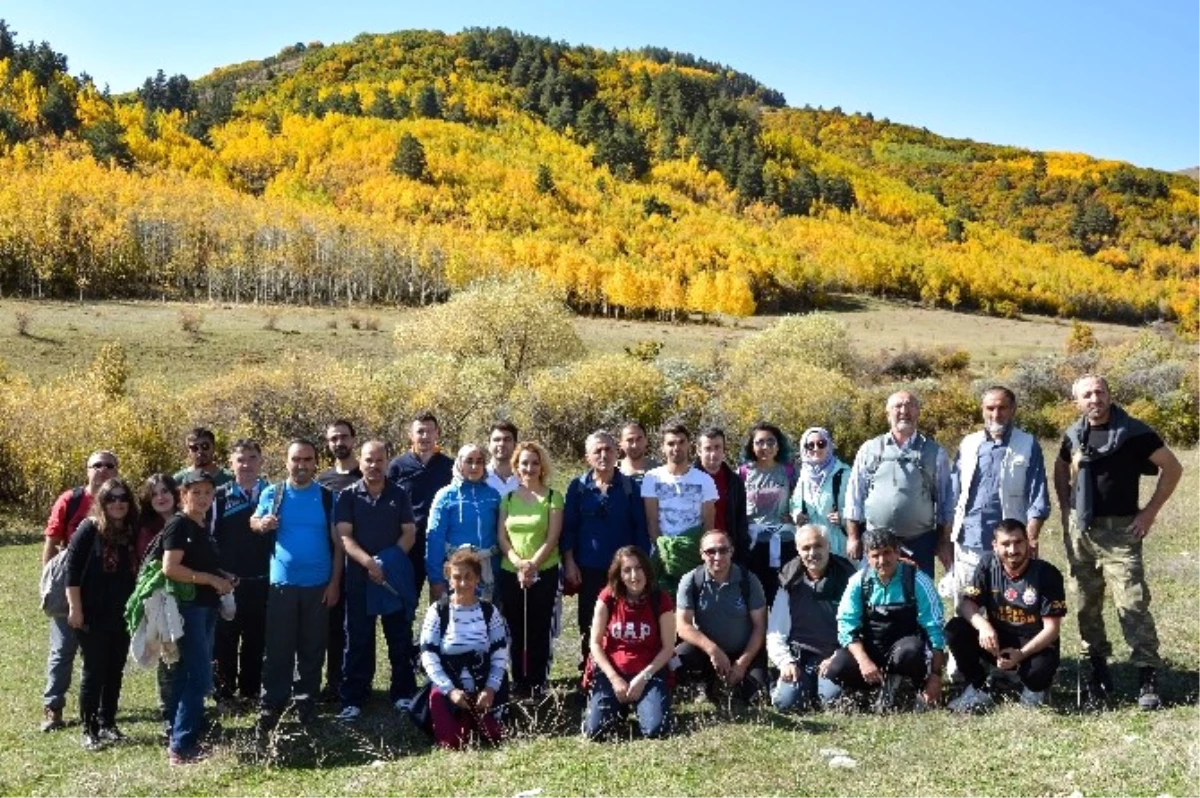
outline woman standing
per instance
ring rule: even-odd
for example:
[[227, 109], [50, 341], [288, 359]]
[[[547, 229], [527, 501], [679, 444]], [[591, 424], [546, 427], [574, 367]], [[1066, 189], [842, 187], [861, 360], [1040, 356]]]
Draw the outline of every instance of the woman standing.
[[499, 565], [499, 550], [497, 532], [500, 494], [486, 483], [486, 456], [482, 448], [474, 444], [467, 444], [460, 449], [453, 467], [451, 484], [439, 490], [432, 500], [427, 531], [425, 564], [432, 598], [437, 599], [447, 592], [447, 584], [443, 565], [452, 552], [464, 546], [480, 555], [482, 568], [480, 584], [482, 597], [491, 602], [495, 585], [495, 571]]
[[779, 428], [761, 421], [751, 429], [745, 444], [739, 473], [746, 487], [750, 542], [747, 568], [759, 578], [769, 606], [778, 587], [778, 569], [796, 556], [795, 528], [789, 507], [789, 499], [796, 481], [790, 442]]
[[184, 626], [184, 635], [179, 644], [179, 658], [165, 714], [174, 720], [169, 745], [169, 760], [172, 765], [191, 764], [202, 760], [208, 753], [198, 745], [198, 733], [203, 719], [204, 697], [212, 688], [213, 641], [219, 596], [233, 591], [234, 583], [219, 569], [217, 551], [203, 522], [213, 499], [214, 487], [212, 476], [198, 469], [190, 469], [181, 479], [180, 511], [167, 522], [163, 532], [163, 574], [175, 583], [174, 592]]
[[125, 662], [131, 641], [124, 620], [124, 607], [135, 586], [138, 563], [134, 543], [137, 515], [129, 485], [118, 477], [105, 481], [97, 493], [89, 515], [79, 526], [68, 547], [67, 562], [68, 625], [75, 630], [83, 657], [80, 702], [83, 727], [82, 744], [86, 751], [97, 750], [107, 743], [125, 739], [115, 723]]
[[465, 746], [474, 732], [488, 742], [499, 743], [503, 732], [499, 714], [504, 692], [509, 648], [504, 618], [486, 601], [478, 598], [477, 591], [483, 568], [481, 558], [473, 552], [461, 548], [450, 556], [444, 567], [444, 578], [448, 580], [451, 592], [428, 608], [420, 633], [421, 664], [432, 685], [430, 707], [435, 740], [440, 746], [457, 749]]
[[137, 556], [139, 563], [143, 560], [151, 543], [178, 509], [178, 487], [173, 477], [165, 473], [156, 473], [147, 478], [138, 495], [139, 523], [137, 538]]
[[625, 546], [617, 551], [609, 568], [607, 585], [601, 592], [595, 606], [591, 629], [590, 660], [585, 678], [589, 693], [583, 733], [590, 739], [598, 739], [626, 714], [630, 706], [635, 707], [642, 736], [650, 738], [663, 736], [670, 728], [671, 700], [670, 674], [667, 665], [674, 654], [676, 632], [674, 606], [671, 596], [651, 583], [651, 561], [643, 550], [634, 546]]
[[549, 673], [552, 639], [552, 623], [559, 582], [559, 546], [563, 517], [563, 496], [547, 486], [550, 473], [549, 456], [539, 444], [527, 441], [517, 444], [511, 460], [521, 485], [502, 499], [500, 507], [499, 546], [504, 556], [498, 582], [503, 611], [512, 636], [512, 654], [513, 692], [516, 697], [537, 697], [544, 692]]
[[800, 438], [802, 449], [800, 474], [791, 498], [791, 511], [797, 525], [812, 523], [822, 528], [829, 543], [831, 554], [846, 557], [847, 541], [842, 514], [851, 469], [847, 464], [836, 457], [831, 434], [825, 428], [814, 427], [806, 430]]

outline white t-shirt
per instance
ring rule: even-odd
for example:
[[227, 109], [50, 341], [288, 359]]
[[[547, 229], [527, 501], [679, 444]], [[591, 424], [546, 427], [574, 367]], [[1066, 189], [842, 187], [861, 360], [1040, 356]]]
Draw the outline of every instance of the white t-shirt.
[[672, 475], [664, 465], [646, 472], [640, 492], [643, 498], [654, 498], [658, 500], [659, 532], [663, 535], [670, 537], [679, 535], [702, 524], [702, 507], [704, 503], [718, 501], [718, 490], [712, 477], [703, 471], [692, 467], [681, 476]]

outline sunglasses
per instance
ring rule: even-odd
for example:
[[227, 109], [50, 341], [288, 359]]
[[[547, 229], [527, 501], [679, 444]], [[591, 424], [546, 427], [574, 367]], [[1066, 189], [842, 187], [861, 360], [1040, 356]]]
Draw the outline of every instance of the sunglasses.
[[104, 500], [104, 504], [110, 504], [118, 502], [125, 503], [129, 503], [129, 496], [125, 493], [110, 493]]
[[804, 444], [805, 450], [811, 451], [819, 449], [826, 449], [828, 444], [823, 439], [815, 442], [809, 442]]
[[213, 448], [213, 444], [209, 442], [201, 442], [199, 443], [186, 444], [189, 451], [211, 450]]
[[99, 461], [89, 465], [88, 468], [94, 470], [114, 470], [118, 467], [115, 463], [104, 461]]
[[711, 547], [702, 550], [702, 553], [707, 556], [712, 557], [731, 554], [731, 548], [726, 546], [720, 546], [718, 547]]

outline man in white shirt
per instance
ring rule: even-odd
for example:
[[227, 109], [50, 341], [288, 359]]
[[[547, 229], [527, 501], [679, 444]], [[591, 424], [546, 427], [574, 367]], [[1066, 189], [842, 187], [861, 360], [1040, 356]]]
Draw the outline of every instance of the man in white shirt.
[[704, 532], [714, 528], [716, 503], [718, 496], [716, 484], [708, 473], [691, 465], [690, 434], [684, 424], [672, 423], [662, 429], [662, 448], [666, 464], [646, 472], [640, 491], [645, 505], [649, 537], [654, 549], [653, 559], [660, 587], [674, 591], [681, 577], [700, 565], [699, 542]]

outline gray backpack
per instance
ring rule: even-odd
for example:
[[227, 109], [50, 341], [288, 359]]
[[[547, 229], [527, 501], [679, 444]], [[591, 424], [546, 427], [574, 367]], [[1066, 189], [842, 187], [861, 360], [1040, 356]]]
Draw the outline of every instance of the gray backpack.
[[899, 538], [910, 538], [929, 531], [935, 527], [937, 447], [936, 442], [919, 434], [919, 448], [912, 447], [904, 449], [886, 445], [887, 436], [881, 436], [872, 442], [873, 450], [867, 465], [869, 485], [864, 505], [865, 519], [869, 528], [890, 528]]

